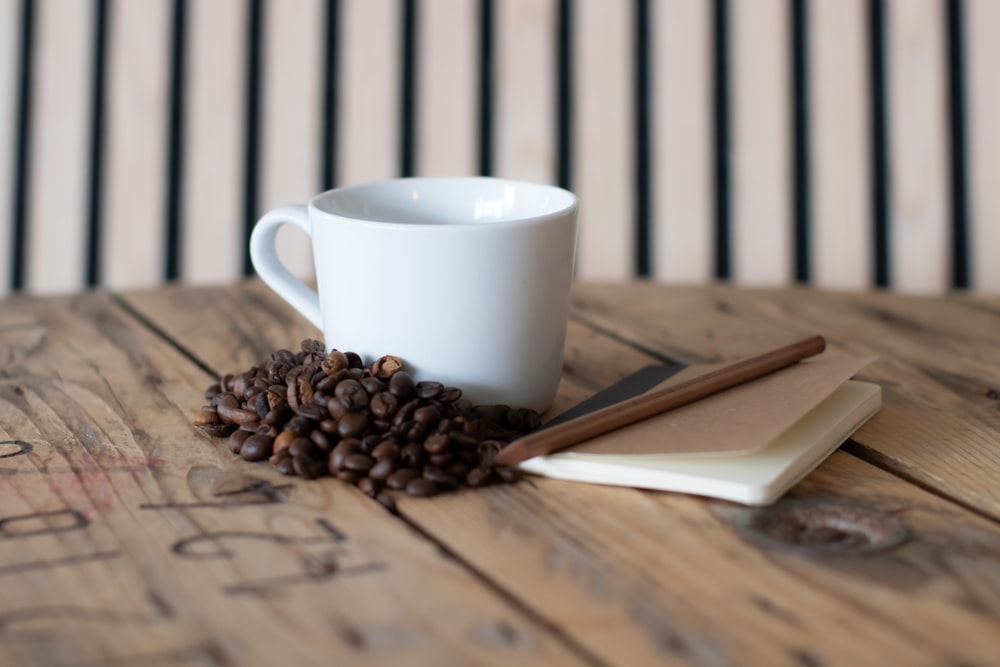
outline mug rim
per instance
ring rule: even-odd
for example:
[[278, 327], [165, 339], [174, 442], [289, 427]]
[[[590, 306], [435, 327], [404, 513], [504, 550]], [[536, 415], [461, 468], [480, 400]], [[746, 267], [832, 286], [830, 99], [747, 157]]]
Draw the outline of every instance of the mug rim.
[[[497, 229], [534, 224], [573, 214], [579, 208], [579, 198], [574, 192], [557, 185], [533, 181], [490, 176], [412, 176], [369, 181], [333, 188], [317, 194], [308, 203], [311, 220], [314, 213], [327, 217], [380, 228], [391, 228], [411, 230], [443, 230], [456, 231], [460, 229], [477, 230]], [[370, 189], [421, 183], [448, 184], [490, 183], [494, 185], [505, 185], [551, 191], [566, 199], [558, 206], [548, 211], [495, 220], [489, 219], [465, 223], [425, 221], [420, 222], [385, 219], [380, 216], [361, 217], [344, 211], [332, 211], [323, 201], [342, 195]]]

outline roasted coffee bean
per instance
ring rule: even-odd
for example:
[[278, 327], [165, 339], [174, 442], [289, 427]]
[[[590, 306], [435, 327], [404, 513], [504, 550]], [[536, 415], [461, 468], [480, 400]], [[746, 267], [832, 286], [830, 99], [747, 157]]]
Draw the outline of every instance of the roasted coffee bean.
[[311, 438], [297, 437], [288, 445], [288, 451], [291, 456], [306, 456], [313, 457], [319, 454], [319, 450], [316, 444]]
[[449, 452], [438, 454], [433, 454], [428, 457], [428, 461], [433, 465], [443, 468], [450, 466], [459, 460], [456, 455], [456, 454]]
[[266, 435], [256, 435], [251, 436], [244, 441], [239, 453], [244, 460], [251, 461], [260, 461], [268, 458], [272, 455], [274, 438]]
[[330, 414], [326, 408], [322, 406], [310, 403], [311, 404], [300, 404], [298, 407], [294, 408], [296, 414], [304, 417], [318, 423], [327, 418]]
[[438, 467], [429, 465], [424, 467], [422, 475], [424, 479], [428, 480], [437, 484], [449, 487], [458, 486], [458, 479]]
[[364, 454], [358, 453], [349, 455], [344, 459], [343, 466], [345, 469], [352, 470], [356, 470], [362, 472], [366, 472], [372, 468], [375, 462], [372, 458]]
[[290, 445], [297, 437], [293, 431], [285, 430], [278, 434], [275, 439], [273, 445], [273, 450], [275, 454], [277, 454], [287, 449]]
[[361, 356], [354, 352], [349, 351], [344, 353], [348, 360], [350, 369], [362, 369], [364, 365]]
[[371, 454], [375, 448], [382, 440], [382, 435], [378, 433], [371, 433], [362, 437], [362, 451], [367, 454]]
[[[226, 408], [224, 416], [227, 421], [240, 425], [246, 423], [257, 421], [259, 421], [259, 416], [256, 410], [245, 409], [241, 408]], [[218, 414], [223, 415], [221, 411]]]
[[357, 482], [357, 486], [362, 492], [371, 497], [375, 497], [380, 490], [380, 486], [377, 481], [370, 477], [366, 477], [361, 479]]
[[425, 381], [421, 381], [416, 384], [415, 391], [418, 398], [427, 399], [431, 399], [440, 395], [444, 391], [444, 386], [441, 382]]
[[447, 450], [451, 444], [450, 437], [447, 433], [433, 433], [424, 440], [423, 446], [426, 451], [431, 454], [440, 454]]
[[284, 475], [293, 475], [294, 473], [293, 461], [292, 457], [287, 455], [280, 458], [274, 465], [278, 472]]
[[366, 475], [362, 472], [344, 469], [336, 472], [335, 476], [339, 479], [350, 484], [355, 484]]
[[349, 360], [345, 354], [336, 350], [331, 350], [326, 356], [321, 363], [321, 368], [326, 375], [331, 376], [342, 370], [349, 368]]
[[331, 418], [338, 420], [348, 413], [349, 409], [348, 405], [335, 396], [327, 401], [326, 407]]
[[350, 378], [344, 380], [337, 384], [334, 393], [336, 397], [351, 411], [361, 410], [367, 406], [370, 398], [368, 393], [360, 381]]
[[[279, 435], [279, 431], [273, 425], [263, 424], [258, 424], [254, 430], [255, 434], [268, 436], [274, 438]], [[245, 424], [241, 428], [249, 426]]]
[[355, 437], [364, 433], [367, 429], [369, 425], [369, 418], [364, 412], [349, 412], [339, 420], [337, 432], [341, 437], [346, 438]]
[[370, 396], [373, 396], [388, 389], [383, 381], [373, 376], [369, 376], [367, 377], [363, 377], [360, 381], [361, 385]]
[[337, 430], [337, 420], [331, 417], [331, 418], [323, 420], [319, 423], [319, 429], [326, 433], [335, 433]]
[[461, 398], [462, 394], [461, 389], [454, 387], [445, 387], [442, 392], [438, 397], [439, 400], [448, 403], [453, 403]]
[[375, 377], [383, 380], [391, 378], [393, 375], [402, 370], [402, 361], [397, 357], [390, 355], [386, 355], [376, 360], [371, 367], [372, 372]]
[[295, 474], [306, 479], [313, 479], [320, 475], [322, 471], [321, 463], [310, 457], [306, 456], [291, 456], [292, 467]]
[[253, 433], [245, 430], [235, 430], [229, 437], [228, 444], [231, 451], [235, 454], [239, 454], [244, 442], [253, 435]]
[[198, 427], [202, 427], [207, 425], [220, 423], [220, 419], [215, 408], [210, 406], [201, 409], [194, 417], [193, 424]]
[[343, 468], [346, 457], [361, 451], [360, 442], [356, 439], [344, 439], [332, 449], [329, 460], [332, 472]]
[[471, 468], [466, 464], [461, 462], [451, 464], [447, 469], [447, 472], [459, 479], [465, 479]]
[[449, 438], [451, 443], [461, 449], [475, 450], [478, 448], [480, 441], [473, 437], [463, 432], [455, 431], [449, 432]]
[[328, 393], [333, 391], [333, 390], [340, 378], [335, 375], [326, 375], [318, 381], [315, 386], [316, 392]]
[[405, 371], [398, 371], [389, 379], [389, 391], [403, 401], [410, 399], [414, 395], [415, 387], [414, 381], [411, 375]]
[[401, 405], [393, 418], [393, 424], [398, 426], [412, 419], [412, 416], [415, 411], [420, 405], [419, 399], [415, 399]]
[[425, 405], [414, 410], [413, 419], [419, 423], [426, 425], [435, 425], [440, 421], [442, 416], [440, 411], [435, 405]]
[[377, 460], [394, 460], [398, 457], [400, 450], [398, 444], [390, 440], [383, 440], [372, 450], [371, 455]]
[[313, 424], [307, 417], [296, 415], [287, 422], [285, 429], [293, 432], [297, 435], [306, 436], [313, 430]]
[[282, 403], [277, 405], [276, 405], [263, 415], [261, 419], [262, 423], [274, 425], [283, 424], [291, 419], [293, 414], [290, 408], [286, 404]]
[[370, 401], [370, 410], [375, 417], [381, 419], [390, 419], [395, 415], [399, 408], [399, 400], [395, 395], [388, 391], [384, 391], [374, 395]]
[[260, 393], [255, 398], [253, 402], [255, 410], [259, 419], [262, 420], [267, 416], [270, 411], [270, 407], [267, 400], [266, 391], [262, 389]]
[[400, 452], [399, 461], [404, 465], [410, 467], [417, 467], [423, 464], [423, 452], [421, 444], [410, 442], [403, 446]]
[[419, 497], [428, 497], [437, 494], [440, 490], [439, 485], [433, 481], [419, 477], [413, 479], [408, 482], [405, 488], [406, 493], [412, 496]]
[[422, 441], [427, 435], [429, 429], [427, 423], [415, 422], [406, 434], [406, 436], [409, 441], [418, 442]]
[[329, 452], [333, 446], [333, 441], [331, 436], [321, 430], [318, 429], [311, 432], [309, 438], [321, 452]]
[[386, 480], [386, 487], [398, 490], [405, 489], [409, 482], [419, 477], [419, 471], [411, 468], [403, 468], [391, 473]]
[[393, 459], [385, 458], [377, 461], [369, 470], [368, 473], [369, 477], [381, 481], [387, 479], [392, 474], [395, 469], [395, 464]]

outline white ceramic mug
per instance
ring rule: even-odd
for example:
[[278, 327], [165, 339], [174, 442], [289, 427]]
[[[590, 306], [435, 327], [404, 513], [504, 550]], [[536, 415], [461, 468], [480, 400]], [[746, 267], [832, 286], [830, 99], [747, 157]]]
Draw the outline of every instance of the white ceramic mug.
[[[554, 186], [485, 177], [460, 178], [403, 178], [334, 189], [318, 195], [307, 205], [286, 206], [266, 213], [257, 223], [250, 238], [250, 259], [262, 280], [323, 332], [327, 348], [358, 352], [367, 363], [387, 353], [400, 357], [417, 380], [433, 380], [457, 387], [475, 404], [504, 404], [544, 411], [554, 398], [560, 378], [575, 252], [578, 202], [574, 194]], [[311, 236], [318, 294], [289, 272], [275, 254], [277, 228], [286, 222], [297, 226]]]

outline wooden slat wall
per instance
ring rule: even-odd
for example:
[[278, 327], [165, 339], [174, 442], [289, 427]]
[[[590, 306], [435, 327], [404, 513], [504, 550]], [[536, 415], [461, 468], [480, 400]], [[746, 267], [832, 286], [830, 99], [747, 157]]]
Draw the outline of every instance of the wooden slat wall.
[[[333, 186], [404, 175], [484, 173], [561, 184], [579, 193], [582, 204], [578, 275], [585, 280], [626, 280], [638, 274], [669, 282], [728, 280], [749, 285], [800, 282], [857, 290], [877, 284], [912, 292], [938, 292], [958, 286], [1000, 293], [1000, 190], [1000, 103], [996, 91], [1000, 16], [993, 0], [631, 0], [623, 2], [556, 0], [150, 0], [140, 3], [117, 0], [0, 0], [0, 196], [7, 205], [0, 212], [0, 291], [60, 292], [95, 285], [127, 289], [175, 279], [193, 283], [225, 282], [247, 273], [246, 231], [263, 211]], [[308, 240], [290, 231], [281, 238], [281, 253], [301, 276], [311, 274]], [[26, 65], [32, 74], [27, 118], [22, 118], [17, 75]], [[30, 55], [22, 62], [22, 10], [30, 7]], [[24, 139], [28, 150], [21, 164], [16, 147]]]
[[1000, 4], [994, 0], [968, 0], [964, 28], [967, 38], [966, 56], [968, 60], [968, 134], [970, 185], [971, 253], [973, 284], [995, 291], [1000, 290], [1000, 197], [997, 190], [1000, 185], [1000, 40], [997, 33], [1000, 28]]
[[[0, 298], [10, 292], [11, 264], [13, 260], [12, 253], [3, 251], [8, 245], [13, 234], [12, 223], [15, 140], [15, 123], [17, 115], [14, 103], [0, 104], [0, 207], [0, 227], [0, 255]], [[13, 101], [18, 99], [17, 91], [17, 58], [19, 42], [20, 15], [18, 2], [14, 0], [0, 0], [0, 99]]]

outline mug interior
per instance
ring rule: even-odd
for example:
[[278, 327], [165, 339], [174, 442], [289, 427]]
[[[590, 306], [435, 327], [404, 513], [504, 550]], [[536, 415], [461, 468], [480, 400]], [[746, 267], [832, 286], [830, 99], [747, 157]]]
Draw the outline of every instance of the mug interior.
[[312, 202], [313, 207], [330, 215], [375, 222], [423, 225], [453, 225], [514, 222], [560, 214], [577, 205], [577, 198], [572, 193], [556, 186], [488, 177], [462, 178], [404, 178], [363, 184], [332, 190], [318, 195]]

